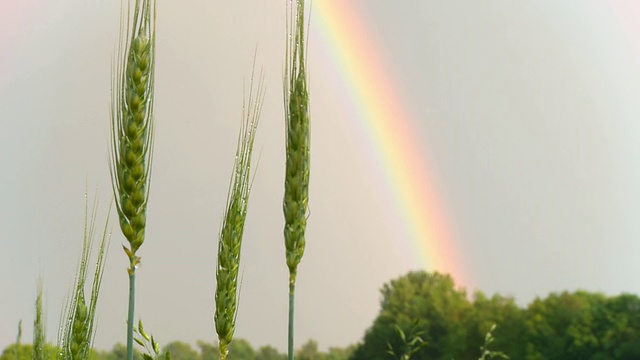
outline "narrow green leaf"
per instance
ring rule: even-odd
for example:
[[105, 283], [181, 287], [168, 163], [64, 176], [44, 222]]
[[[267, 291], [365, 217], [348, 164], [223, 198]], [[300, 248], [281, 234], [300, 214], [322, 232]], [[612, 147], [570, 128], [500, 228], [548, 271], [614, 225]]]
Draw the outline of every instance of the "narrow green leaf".
[[144, 331], [143, 324], [141, 320], [139, 320], [139, 324], [138, 329], [140, 334], [145, 340], [149, 341], [150, 339], [149, 335]]
[[160, 353], [160, 346], [158, 342], [157, 343], [152, 335], [151, 338], [151, 342], [154, 353], [157, 355]]

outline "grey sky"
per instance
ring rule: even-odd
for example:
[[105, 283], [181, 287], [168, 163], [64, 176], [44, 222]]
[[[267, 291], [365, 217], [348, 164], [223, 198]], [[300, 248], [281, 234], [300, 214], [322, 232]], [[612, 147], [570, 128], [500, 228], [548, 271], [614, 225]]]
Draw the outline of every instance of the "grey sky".
[[[640, 59], [631, 46], [640, 34], [629, 33], [612, 7], [618, 1], [421, 1], [354, 0], [397, 83], [441, 192], [463, 252], [458, 256], [468, 269], [469, 289], [513, 295], [521, 305], [552, 291], [584, 289], [609, 293], [640, 292], [639, 238], [640, 185]], [[143, 261], [138, 277], [138, 315], [159, 340], [214, 341], [213, 308], [215, 249], [234, 153], [243, 93], [257, 43], [259, 64], [265, 69], [267, 94], [256, 144], [260, 159], [251, 200], [243, 254], [243, 284], [236, 336], [247, 338], [255, 346], [271, 344], [283, 350], [286, 342], [286, 283], [281, 210], [284, 136], [281, 79], [284, 49], [284, 1], [215, 1], [159, 1], [156, 98], [157, 136], [146, 242], [140, 251]], [[29, 9], [0, 12], [0, 30], [0, 151], [0, 289], [0, 348], [14, 341], [18, 319], [24, 319], [26, 340], [30, 337], [37, 277], [44, 277], [50, 339], [55, 340], [60, 309], [71, 285], [81, 246], [85, 180], [92, 191], [98, 183], [103, 218], [111, 196], [108, 166], [110, 64], [117, 37], [119, 2], [64, 0], [53, 2], [26, 0], [15, 8]], [[324, 348], [357, 342], [378, 312], [378, 288], [385, 282], [418, 266], [407, 262], [407, 240], [396, 238], [392, 225], [401, 209], [388, 208], [390, 191], [371, 165], [373, 151], [343, 100], [334, 98], [346, 90], [318, 39], [312, 22], [310, 52], [312, 103], [312, 186], [307, 250], [300, 269], [297, 299], [297, 343], [313, 338]], [[99, 307], [96, 347], [105, 348], [124, 341], [126, 312], [126, 258], [120, 249], [123, 239], [115, 225]]]

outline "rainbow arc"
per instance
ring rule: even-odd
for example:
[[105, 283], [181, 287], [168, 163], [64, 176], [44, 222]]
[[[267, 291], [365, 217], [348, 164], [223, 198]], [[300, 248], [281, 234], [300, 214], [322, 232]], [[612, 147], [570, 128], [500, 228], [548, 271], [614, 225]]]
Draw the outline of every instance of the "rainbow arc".
[[322, 0], [312, 2], [313, 25], [319, 28], [326, 50], [330, 52], [336, 69], [347, 87], [358, 114], [359, 127], [365, 133], [372, 151], [383, 164], [385, 180], [395, 202], [395, 210], [400, 212], [409, 238], [401, 241], [410, 242], [411, 256], [416, 267], [450, 273], [459, 285], [466, 284], [465, 273], [448, 220], [443, 209], [443, 203], [429, 170], [424, 148], [415, 135], [415, 123], [401, 100], [398, 89], [392, 78], [391, 69], [385, 65], [381, 55], [382, 47], [376, 43], [358, 10], [352, 2], [341, 0]]

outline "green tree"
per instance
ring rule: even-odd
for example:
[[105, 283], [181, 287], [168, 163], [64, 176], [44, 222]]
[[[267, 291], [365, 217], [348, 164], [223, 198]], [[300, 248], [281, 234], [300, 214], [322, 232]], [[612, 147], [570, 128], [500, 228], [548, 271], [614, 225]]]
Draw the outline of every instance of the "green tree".
[[200, 352], [200, 360], [219, 360], [219, 348], [216, 346], [201, 340], [197, 341], [197, 343], [198, 348], [199, 346]]
[[227, 357], [228, 360], [254, 360], [256, 356], [255, 352], [251, 345], [246, 339], [238, 338], [239, 339], [234, 339], [229, 348], [229, 353]]
[[[109, 355], [111, 351], [101, 350], [91, 349], [89, 352], [89, 360], [108, 360]], [[56, 359], [55, 354], [54, 357], [49, 357], [49, 359]]]
[[318, 342], [310, 338], [306, 343], [302, 345], [300, 349], [296, 353], [295, 358], [298, 360], [324, 360], [323, 354], [319, 352], [318, 347]]
[[198, 352], [193, 349], [190, 344], [184, 342], [178, 341], [173, 341], [164, 346], [162, 353], [170, 352], [172, 360], [199, 360], [199, 356]]
[[607, 299], [603, 307], [598, 307], [596, 310], [597, 323], [596, 328], [598, 339], [601, 339], [601, 348], [597, 354], [603, 359], [629, 360], [634, 359], [640, 359], [640, 297], [630, 294], [623, 294], [618, 296]]
[[[107, 356], [106, 360], [126, 360], [127, 350], [126, 346], [120, 343], [118, 343], [113, 346], [111, 350], [107, 355]], [[140, 357], [135, 357], [138, 358]]]
[[571, 293], [565, 291], [561, 294], [553, 293], [544, 299], [536, 299], [527, 309], [525, 322], [527, 343], [525, 358], [530, 360], [541, 359], [583, 360], [598, 352], [599, 346], [599, 340], [595, 333], [595, 320], [592, 308], [603, 305], [606, 298], [600, 294], [592, 294], [582, 291]]
[[287, 359], [287, 355], [279, 352], [276, 348], [275, 348], [271, 346], [267, 345], [259, 348], [256, 354], [255, 360], [285, 360]]
[[425, 330], [420, 330], [420, 319], [415, 319], [409, 330], [405, 331], [396, 325], [397, 333], [400, 339], [400, 347], [395, 347], [389, 342], [387, 345], [389, 349], [388, 349], [387, 353], [397, 360], [409, 360], [417, 354], [426, 344], [422, 338]]
[[325, 360], [347, 360], [351, 357], [355, 350], [356, 345], [350, 345], [344, 348], [336, 347], [330, 347], [325, 357]]
[[461, 350], [462, 354], [458, 357], [464, 359], [472, 359], [477, 357], [479, 347], [485, 340], [486, 334], [494, 324], [498, 324], [497, 328], [492, 332], [493, 339], [492, 348], [498, 349], [508, 355], [513, 359], [520, 359], [524, 358], [525, 347], [523, 345], [521, 340], [525, 332], [524, 323], [524, 319], [525, 313], [523, 309], [519, 308], [514, 299], [510, 297], [505, 297], [497, 294], [489, 298], [483, 293], [479, 291], [474, 292], [473, 309], [465, 323], [467, 337], [460, 345], [465, 347]]
[[[352, 357], [353, 360], [387, 360], [391, 357], [387, 352], [389, 344], [394, 350], [403, 347], [402, 340], [398, 334], [397, 327], [406, 333], [410, 331], [420, 331], [422, 340], [427, 344], [413, 355], [412, 359], [440, 359], [463, 358], [459, 355], [461, 344], [466, 337], [465, 322], [472, 310], [472, 304], [468, 301], [465, 290], [456, 289], [453, 279], [448, 275], [437, 273], [428, 273], [424, 271], [415, 271], [394, 280], [383, 286], [381, 290], [382, 296], [380, 312], [373, 324], [366, 332], [363, 343], [359, 344]], [[419, 327], [412, 330], [412, 325], [415, 320], [419, 320]]]

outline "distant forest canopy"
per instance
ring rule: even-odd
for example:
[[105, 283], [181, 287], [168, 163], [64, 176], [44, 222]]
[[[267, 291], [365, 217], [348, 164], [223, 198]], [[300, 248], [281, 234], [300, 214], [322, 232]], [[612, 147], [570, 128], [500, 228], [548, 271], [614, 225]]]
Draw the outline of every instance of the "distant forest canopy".
[[[609, 297], [603, 294], [584, 291], [552, 293], [543, 299], [537, 298], [524, 309], [517, 306], [513, 298], [499, 295], [488, 297], [481, 292], [476, 292], [470, 301], [465, 290], [456, 288], [453, 279], [448, 275], [419, 271], [410, 273], [383, 285], [380, 312], [349, 359], [356, 360], [394, 359], [387, 353], [390, 344], [393, 349], [400, 349], [395, 359], [407, 352], [405, 345], [416, 333], [424, 344], [411, 358], [423, 360], [478, 359], [487, 333], [495, 323], [498, 327], [491, 333], [495, 341], [489, 345], [491, 350], [499, 350], [513, 359], [536, 360], [540, 359], [571, 360], [640, 359], [640, 298], [634, 294], [625, 294]], [[401, 339], [396, 326], [404, 332], [405, 340]]]
[[[470, 300], [464, 289], [457, 288], [449, 275], [416, 271], [393, 280], [383, 286], [380, 312], [359, 343], [345, 348], [331, 348], [326, 352], [318, 351], [318, 342], [311, 340], [300, 347], [295, 356], [296, 360], [373, 360], [404, 359], [423, 360], [478, 359], [487, 334], [494, 323], [498, 326], [491, 332], [494, 340], [489, 346], [489, 350], [502, 352], [512, 359], [536, 360], [541, 359], [568, 360], [623, 360], [640, 359], [640, 298], [634, 294], [624, 294], [613, 296], [584, 291], [553, 293], [543, 299], [537, 298], [525, 308], [519, 308], [513, 298], [499, 295], [488, 297], [481, 292], [475, 292]], [[162, 352], [169, 351], [173, 360], [218, 360], [217, 346], [200, 341], [195, 350], [190, 344], [175, 341], [164, 345]], [[287, 359], [285, 354], [270, 346], [265, 346], [255, 349], [245, 339], [237, 339], [232, 342], [228, 360], [260, 360]], [[3, 350], [0, 360], [27, 360], [32, 358], [30, 344], [12, 344]], [[111, 351], [92, 351], [89, 360], [125, 360], [126, 348], [118, 343]], [[53, 360], [58, 352], [49, 345], [47, 352]]]
[[[161, 353], [170, 352], [172, 360], [219, 360], [219, 352], [218, 347], [203, 341], [197, 341], [197, 350], [187, 343], [179, 341], [174, 341], [163, 346]], [[239, 338], [233, 340], [227, 360], [287, 360], [287, 355], [268, 345], [254, 349], [247, 340]], [[311, 360], [315, 359], [330, 360], [348, 360], [356, 345], [345, 348], [331, 348], [326, 352], [319, 352], [317, 341], [309, 340], [296, 353], [295, 358], [299, 360]], [[12, 345], [4, 349], [0, 359], [5, 360], [32, 360], [32, 344]], [[122, 344], [117, 344], [109, 351], [100, 351], [92, 349], [87, 360], [126, 360], [126, 346]], [[48, 359], [56, 359], [56, 348], [50, 345], [47, 349]], [[144, 360], [141, 352], [137, 351], [133, 357], [137, 360]]]

